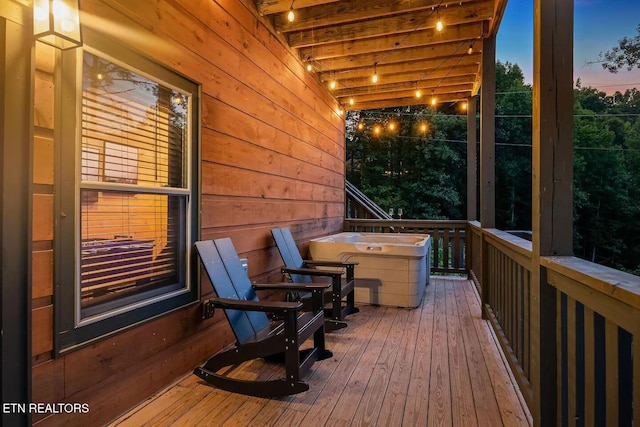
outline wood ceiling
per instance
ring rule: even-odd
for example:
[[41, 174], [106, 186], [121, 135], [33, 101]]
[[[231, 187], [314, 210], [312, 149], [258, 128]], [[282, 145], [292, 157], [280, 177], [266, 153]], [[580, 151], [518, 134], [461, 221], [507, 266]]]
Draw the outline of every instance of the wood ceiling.
[[[345, 109], [357, 110], [412, 105], [427, 104], [435, 96], [438, 102], [456, 102], [476, 94], [480, 86], [480, 68], [483, 39], [496, 34], [507, 0], [315, 0], [255, 0], [258, 13], [272, 19], [275, 29], [284, 36], [290, 46], [297, 51], [302, 62], [312, 67], [312, 72], [318, 73], [320, 80], [328, 86], [333, 80], [337, 86], [331, 91]], [[290, 23], [287, 16], [292, 7], [295, 20]], [[441, 32], [435, 28], [439, 19], [444, 24]], [[372, 82], [374, 69], [379, 78], [377, 83]], [[421, 99], [416, 97], [417, 89], [422, 93]]]

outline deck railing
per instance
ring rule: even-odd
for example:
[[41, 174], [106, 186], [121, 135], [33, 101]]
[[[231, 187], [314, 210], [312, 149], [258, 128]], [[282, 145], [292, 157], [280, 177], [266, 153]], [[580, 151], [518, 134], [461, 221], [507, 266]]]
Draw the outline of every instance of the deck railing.
[[470, 277], [474, 281], [482, 296], [485, 315], [490, 322], [499, 340], [523, 395], [531, 409], [533, 403], [533, 394], [530, 375], [531, 371], [531, 277], [532, 259], [531, 242], [502, 231], [494, 229], [481, 229], [479, 222], [469, 222], [469, 229], [472, 263], [470, 267]]
[[[477, 222], [470, 222], [468, 231], [470, 252], [469, 274], [481, 291], [484, 313], [494, 329], [521, 389], [538, 425], [580, 425], [584, 426], [639, 425], [640, 417], [640, 400], [640, 357], [633, 357], [640, 350], [634, 346], [640, 336], [640, 277], [572, 257], [541, 257], [539, 265], [533, 263], [531, 245], [528, 241], [494, 229], [481, 229]], [[534, 267], [540, 269], [541, 285], [535, 287], [531, 280]]]
[[432, 240], [431, 273], [451, 273], [466, 274], [465, 253], [465, 237], [467, 221], [396, 220], [352, 219], [345, 219], [344, 231], [359, 232], [398, 233], [406, 233], [429, 234]]
[[[531, 242], [499, 230], [482, 228], [477, 221], [362, 220], [347, 219], [344, 231], [412, 233], [430, 234], [432, 238], [433, 258], [432, 272], [455, 273], [466, 271], [475, 284], [482, 298], [483, 314], [493, 327], [524, 397], [532, 411], [535, 425], [574, 425], [579, 426], [640, 425], [640, 350], [636, 344], [640, 342], [640, 277], [572, 257], [541, 257], [540, 262], [534, 261]], [[541, 277], [539, 286], [533, 282], [534, 277]]]

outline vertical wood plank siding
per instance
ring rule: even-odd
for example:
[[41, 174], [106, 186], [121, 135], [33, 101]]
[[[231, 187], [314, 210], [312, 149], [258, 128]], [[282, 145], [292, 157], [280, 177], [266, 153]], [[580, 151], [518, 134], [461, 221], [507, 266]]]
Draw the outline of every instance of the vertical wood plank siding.
[[[249, 273], [254, 280], [281, 280], [279, 269], [281, 262], [270, 236], [270, 228], [289, 226], [303, 248], [310, 238], [342, 231], [344, 214], [344, 121], [336, 112], [339, 106], [322, 85], [301, 64], [261, 17], [244, 0], [161, 0], [153, 2], [133, 2], [126, 0], [83, 0], [81, 24], [106, 33], [135, 50], [201, 84], [201, 171], [201, 239], [231, 237], [241, 256], [249, 259]], [[34, 308], [33, 400], [37, 402], [88, 402], [91, 412], [86, 416], [60, 414], [34, 420], [41, 426], [102, 424], [114, 418], [184, 374], [233, 340], [232, 335], [220, 312], [212, 319], [202, 322], [198, 304], [56, 359], [52, 359], [53, 265], [53, 181], [55, 144], [53, 140], [55, 51], [39, 44], [36, 53], [36, 89], [34, 159], [34, 204], [43, 208], [34, 210]], [[201, 295], [209, 294], [212, 288], [204, 281]]]

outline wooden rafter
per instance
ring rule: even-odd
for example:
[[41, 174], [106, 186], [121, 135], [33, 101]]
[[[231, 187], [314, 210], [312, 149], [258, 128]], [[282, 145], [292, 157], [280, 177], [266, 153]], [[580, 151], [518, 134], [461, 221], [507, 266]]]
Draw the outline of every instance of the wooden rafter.
[[[388, 106], [395, 101], [399, 105], [414, 105], [422, 103], [413, 96], [416, 89], [439, 94], [443, 100], [460, 101], [478, 93], [481, 85], [480, 65], [484, 39], [496, 33], [508, 0], [294, 0], [255, 0], [257, 12], [271, 17], [275, 31], [281, 34], [293, 49], [297, 50], [300, 60], [326, 84], [333, 80], [337, 82], [333, 95], [343, 104], [353, 97], [359, 107]], [[286, 12], [293, 7], [296, 14], [294, 22], [288, 22]], [[380, 82], [374, 84], [371, 79], [375, 67]], [[439, 20], [445, 25], [441, 32], [435, 28]]]
[[466, 40], [441, 44], [434, 44], [403, 49], [397, 49], [387, 52], [383, 55], [376, 53], [370, 53], [358, 55], [353, 55], [314, 61], [312, 63], [315, 70], [319, 72], [326, 72], [334, 70], [369, 67], [374, 63], [378, 65], [397, 64], [413, 60], [416, 61], [426, 58], [431, 58], [435, 60], [451, 57], [455, 55], [459, 56], [467, 53], [469, 46], [473, 45], [474, 54], [482, 52], [482, 40], [476, 40], [470, 41]]

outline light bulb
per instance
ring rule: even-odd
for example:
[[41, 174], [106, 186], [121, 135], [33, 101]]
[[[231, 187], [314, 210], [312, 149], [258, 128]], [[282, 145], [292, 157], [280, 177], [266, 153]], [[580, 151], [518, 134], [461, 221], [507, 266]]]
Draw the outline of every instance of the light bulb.
[[306, 67], [307, 71], [309, 72], [313, 71], [313, 66], [310, 64], [309, 63]]
[[331, 90], [335, 89], [337, 84], [335, 80], [333, 80], [329, 83], [329, 87]]
[[438, 20], [436, 24], [436, 30], [440, 32], [443, 30], [443, 24], [441, 20]]
[[96, 76], [97, 79], [99, 80], [103, 80], [104, 77], [102, 73], [98, 73]]
[[355, 102], [353, 98], [350, 98], [349, 100], [349, 104], [353, 106]]
[[421, 94], [422, 95], [420, 90], [416, 90], [416, 94], [415, 92], [416, 98], [421, 98]]
[[371, 79], [373, 83], [377, 83], [378, 81], [378, 76], [377, 74], [373, 74], [372, 79]]
[[396, 130], [395, 129], [395, 123], [391, 122], [392, 123], [389, 123], [388, 127], [390, 131]]
[[364, 125], [361, 121], [357, 126], [358, 130], [362, 130], [364, 129]]
[[467, 54], [471, 55], [473, 52], [473, 47], [471, 44], [467, 51]]
[[54, 16], [58, 19], [62, 19], [67, 17], [70, 13], [69, 7], [63, 2], [61, 1], [54, 1], [52, 7]]
[[427, 125], [426, 124], [422, 124], [420, 128], [421, 132], [426, 133], [427, 129]]
[[380, 132], [380, 128], [379, 126], [375, 126], [374, 128], [374, 132], [377, 136]]
[[295, 18], [295, 14], [292, 8], [288, 13], [287, 18], [289, 22], [294, 22]]
[[467, 110], [467, 104], [466, 102], [462, 104], [462, 108], [463, 110]]
[[36, 6], [34, 6], [34, 19], [38, 21], [46, 21], [48, 18], [48, 10], [42, 7]]
[[436, 98], [434, 97], [433, 96], [431, 102], [432, 106], [435, 106], [437, 102]]

